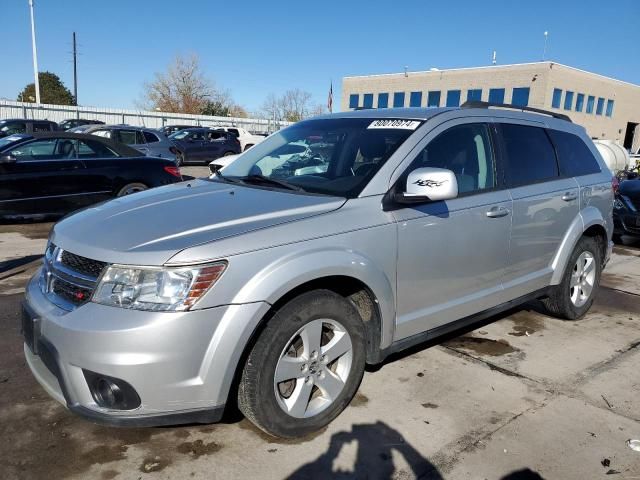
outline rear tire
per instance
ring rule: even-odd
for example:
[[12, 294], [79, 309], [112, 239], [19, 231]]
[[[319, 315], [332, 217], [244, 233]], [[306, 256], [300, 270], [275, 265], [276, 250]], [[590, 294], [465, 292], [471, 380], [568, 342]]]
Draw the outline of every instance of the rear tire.
[[117, 197], [121, 197], [149, 189], [145, 184], [141, 183], [130, 183], [121, 188], [117, 194]]
[[320, 429], [328, 424], [344, 410], [355, 394], [361, 382], [365, 365], [365, 349], [364, 326], [360, 317], [354, 306], [339, 294], [326, 290], [315, 290], [298, 296], [287, 303], [270, 319], [251, 350], [243, 369], [238, 391], [238, 405], [243, 414], [258, 427], [270, 435], [287, 438], [300, 437]]
[[602, 267], [601, 250], [595, 238], [591, 237], [582, 237], [578, 242], [566, 266], [562, 281], [558, 286], [553, 286], [548, 298], [542, 300], [548, 312], [555, 317], [570, 320], [578, 319], [585, 315], [591, 306], [599, 286]]
[[226, 152], [225, 152], [223, 156], [227, 156], [236, 155], [236, 153], [232, 151], [228, 151]]
[[184, 154], [180, 152], [179, 151], [176, 155], [176, 164], [178, 167], [182, 167], [184, 164]]

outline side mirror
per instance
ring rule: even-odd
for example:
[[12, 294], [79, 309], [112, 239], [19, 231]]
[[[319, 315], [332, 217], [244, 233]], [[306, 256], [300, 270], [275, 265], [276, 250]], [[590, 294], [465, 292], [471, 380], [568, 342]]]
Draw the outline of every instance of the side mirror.
[[431, 202], [456, 198], [458, 194], [458, 189], [457, 180], [454, 173], [450, 170], [438, 168], [420, 168], [413, 170], [408, 176], [405, 192], [396, 195], [396, 201], [407, 204]]
[[7, 164], [14, 163], [18, 160], [17, 159], [15, 156], [8, 154], [0, 156], [0, 164]]

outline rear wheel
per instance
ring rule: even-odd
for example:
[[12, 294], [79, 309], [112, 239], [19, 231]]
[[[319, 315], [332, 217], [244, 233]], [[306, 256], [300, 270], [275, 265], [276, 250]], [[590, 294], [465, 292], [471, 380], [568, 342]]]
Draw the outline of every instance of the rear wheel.
[[149, 189], [146, 185], [142, 183], [130, 183], [121, 188], [117, 194], [118, 197], [128, 195]]
[[602, 266], [601, 253], [597, 240], [591, 237], [582, 237], [579, 241], [570, 258], [564, 273], [562, 282], [553, 288], [548, 297], [543, 302], [547, 310], [553, 315], [560, 318], [572, 320], [580, 318], [588, 311], [592, 304], [599, 284]]
[[225, 152], [223, 156], [229, 156], [234, 155], [237, 153], [230, 151], [226, 151], [228, 152]]
[[184, 155], [182, 152], [178, 152], [176, 155], [176, 164], [179, 168], [180, 167], [184, 165]]
[[326, 290], [317, 290], [303, 294], [287, 303], [271, 318], [252, 349], [243, 370], [238, 393], [238, 406], [247, 418], [264, 431], [275, 436], [292, 438], [302, 436], [322, 428], [333, 420], [349, 403], [357, 390], [363, 375], [365, 363], [365, 353], [364, 326], [354, 306], [341, 296]]

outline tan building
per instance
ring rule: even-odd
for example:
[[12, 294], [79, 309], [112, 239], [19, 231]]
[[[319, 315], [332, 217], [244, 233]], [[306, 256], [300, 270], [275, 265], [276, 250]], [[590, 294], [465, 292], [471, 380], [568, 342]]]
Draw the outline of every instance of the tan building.
[[347, 77], [343, 78], [341, 107], [343, 111], [358, 108], [379, 108], [409, 106], [432, 107], [457, 106], [468, 100], [477, 100], [528, 106], [557, 111], [566, 114], [576, 123], [584, 125], [591, 137], [616, 140], [636, 152], [640, 145], [640, 86], [552, 62], [546, 62], [439, 70]]

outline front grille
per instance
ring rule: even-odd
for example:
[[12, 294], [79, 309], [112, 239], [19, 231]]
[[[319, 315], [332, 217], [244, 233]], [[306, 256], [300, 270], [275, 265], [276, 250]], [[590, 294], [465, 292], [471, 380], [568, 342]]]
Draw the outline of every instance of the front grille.
[[99, 277], [103, 269], [107, 264], [104, 262], [93, 260], [77, 255], [67, 251], [62, 251], [60, 258], [60, 262], [65, 266], [72, 270], [85, 275], [95, 278]]
[[93, 289], [71, 283], [59, 277], [52, 278], [51, 290], [54, 294], [75, 305], [81, 305], [87, 302], [90, 298], [93, 292]]
[[52, 244], [47, 249], [41, 283], [43, 291], [52, 303], [64, 309], [69, 311], [89, 301], [97, 284], [98, 279], [107, 263], [80, 256], [64, 250]]

